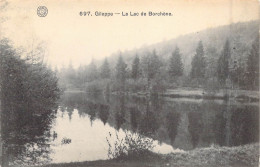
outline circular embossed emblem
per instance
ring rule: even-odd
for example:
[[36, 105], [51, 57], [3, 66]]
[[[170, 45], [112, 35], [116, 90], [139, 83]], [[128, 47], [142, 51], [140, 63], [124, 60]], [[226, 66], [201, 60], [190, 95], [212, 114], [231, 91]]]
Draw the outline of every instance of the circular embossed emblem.
[[39, 6], [37, 9], [37, 15], [40, 17], [44, 17], [48, 14], [48, 10], [47, 7], [43, 6]]

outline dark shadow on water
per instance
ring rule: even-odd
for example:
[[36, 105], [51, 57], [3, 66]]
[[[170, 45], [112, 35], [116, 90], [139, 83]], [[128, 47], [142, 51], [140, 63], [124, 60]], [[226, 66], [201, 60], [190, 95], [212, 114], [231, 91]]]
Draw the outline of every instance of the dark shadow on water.
[[1, 122], [2, 128], [2, 135], [3, 145], [2, 152], [3, 150], [2, 162], [2, 166], [6, 167], [7, 166], [17, 165], [21, 166], [26, 165], [33, 165], [49, 163], [51, 160], [49, 156], [50, 152], [50, 147], [49, 142], [55, 135], [50, 132], [51, 124], [55, 117], [56, 107], [52, 105], [50, 106], [46, 106], [40, 110], [42, 111], [37, 113], [37, 108], [33, 109], [33, 108], [28, 109], [20, 104], [19, 105], [11, 104], [8, 102], [2, 106], [3, 109]]
[[[106, 95], [101, 94], [93, 96], [82, 93], [72, 93], [64, 95], [61, 105], [64, 109], [75, 105], [74, 109], [78, 109], [81, 116], [84, 113], [89, 115], [90, 119], [94, 121], [99, 118], [104, 124], [108, 124], [118, 130], [121, 129], [126, 129], [146, 135], [148, 137], [152, 137], [160, 142], [164, 142], [170, 144], [175, 148], [188, 149], [192, 149], [198, 147], [207, 147], [213, 144], [224, 146], [236, 146], [251, 143], [258, 142], [258, 128], [259, 122], [258, 118], [259, 112], [258, 113], [259, 106], [233, 105], [228, 105], [226, 102], [220, 103], [208, 100], [199, 102], [181, 101], [166, 101], [163, 97], [157, 96], [143, 97], [118, 95], [109, 95], [109, 101], [107, 101]], [[187, 122], [181, 118], [183, 114], [187, 114]], [[192, 147], [187, 147], [188, 143]]]
[[[212, 144], [223, 146], [235, 146], [258, 142], [259, 128], [259, 106], [233, 105], [227, 105], [227, 103], [217, 103], [213, 101], [204, 101], [198, 102], [184, 101], [169, 101], [159, 96], [152, 97], [122, 96], [110, 95], [108, 102], [106, 95], [100, 94], [95, 96], [84, 93], [65, 93], [62, 97], [59, 103], [59, 109], [60, 113], [68, 116], [71, 122], [75, 121], [73, 112], [78, 111], [78, 117], [87, 117], [91, 120], [91, 125], [96, 121], [102, 121], [104, 128], [108, 125], [117, 130], [121, 129], [139, 133], [157, 140], [160, 144], [165, 143], [173, 146], [173, 148], [178, 148], [188, 150], [200, 147], [208, 147]], [[50, 131], [51, 127], [56, 115], [55, 110], [58, 108], [54, 106], [46, 106], [43, 112], [28, 112], [28, 108], [18, 105], [13, 105], [6, 103], [2, 121], [2, 134], [4, 142], [3, 147], [4, 155], [2, 158], [3, 166], [8, 166], [9, 163], [22, 164], [42, 164], [51, 162], [50, 156], [51, 151], [49, 143], [57, 137], [63, 135]], [[37, 111], [37, 108], [30, 108], [30, 111]]]

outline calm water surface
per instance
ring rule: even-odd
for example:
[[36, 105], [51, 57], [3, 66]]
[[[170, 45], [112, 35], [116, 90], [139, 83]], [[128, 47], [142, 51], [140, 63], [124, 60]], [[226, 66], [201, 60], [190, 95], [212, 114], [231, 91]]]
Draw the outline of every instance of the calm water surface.
[[3, 159], [11, 164], [38, 164], [81, 161], [90, 161], [94, 160], [107, 159], [108, 144], [106, 138], [112, 143], [116, 140], [116, 133], [120, 139], [124, 137], [126, 132], [131, 133], [138, 133], [153, 139], [155, 147], [152, 151], [165, 154], [166, 153], [190, 150], [201, 147], [209, 147], [214, 144], [221, 146], [235, 146], [258, 142], [259, 137], [259, 107], [257, 103], [253, 104], [245, 104], [229, 101], [200, 100], [163, 98], [155, 96], [148, 98], [142, 97], [107, 95], [100, 94], [96, 95], [89, 95], [85, 93], [65, 93], [60, 101], [57, 111], [40, 116], [32, 116], [25, 119], [28, 123], [19, 126], [15, 128], [6, 139], [5, 150], [6, 155]]

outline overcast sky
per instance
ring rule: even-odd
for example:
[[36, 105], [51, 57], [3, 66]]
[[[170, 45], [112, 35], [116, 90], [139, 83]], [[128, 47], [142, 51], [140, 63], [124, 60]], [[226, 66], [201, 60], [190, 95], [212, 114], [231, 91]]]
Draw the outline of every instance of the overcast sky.
[[[147, 1], [129, 0], [67, 0], [10, 0], [8, 6], [1, 11], [1, 16], [8, 19], [0, 25], [0, 35], [10, 38], [14, 42], [15, 46], [22, 46], [26, 48], [30, 48], [40, 41], [45, 41], [48, 47], [48, 62], [59, 65], [67, 64], [70, 59], [75, 66], [82, 64], [88, 64], [93, 57], [97, 60], [110, 55], [119, 50], [123, 51], [132, 49], [170, 39], [181, 35], [227, 24], [258, 19], [258, 9], [259, 5], [257, 0], [219, 0], [215, 1], [211, 0], [151, 0]], [[79, 15], [79, 11], [91, 11], [94, 16], [94, 11], [107, 12], [146, 12], [150, 11], [159, 12], [170, 12], [174, 15], [170, 17], [140, 17], [125, 17], [121, 16], [105, 17], [100, 16], [84, 17]], [[38, 17], [36, 11], [38, 6], [45, 6], [49, 9], [47, 17]]]

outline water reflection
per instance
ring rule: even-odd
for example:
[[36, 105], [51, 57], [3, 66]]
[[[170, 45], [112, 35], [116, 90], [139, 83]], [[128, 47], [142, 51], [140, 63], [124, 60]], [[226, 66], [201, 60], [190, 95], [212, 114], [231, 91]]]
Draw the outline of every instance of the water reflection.
[[218, 102], [209, 100], [203, 101], [170, 100], [156, 96], [147, 98], [143, 97], [107, 95], [90, 95], [83, 93], [65, 93], [61, 100], [57, 112], [46, 112], [41, 115], [27, 115], [22, 112], [17, 114], [10, 112], [5, 116], [2, 134], [5, 141], [3, 163], [12, 162], [20, 164], [38, 164], [54, 162], [64, 162], [106, 159], [108, 146], [105, 138], [110, 134], [115, 136], [116, 132], [120, 137], [124, 137], [124, 131], [137, 132], [156, 140], [154, 152], [166, 153], [177, 151], [176, 149], [190, 150], [199, 147], [207, 147], [212, 144], [216, 144], [222, 146], [234, 146], [257, 142], [259, 139], [259, 120], [258, 104], [253, 105], [237, 104], [226, 102]]
[[222, 146], [236, 146], [254, 142], [258, 142], [258, 114], [258, 104], [247, 105], [236, 103], [231, 104], [224, 101], [220, 102], [211, 100], [201, 101], [186, 101], [185, 99], [182, 101], [178, 99], [169, 101], [157, 96], [153, 96], [149, 98], [132, 96], [122, 96], [110, 95], [109, 100], [109, 103], [103, 95], [89, 96], [83, 93], [81, 94], [67, 94], [62, 104], [66, 105], [71, 103], [70, 99], [75, 103], [74, 106], [79, 109], [79, 115], [82, 111], [80, 109], [82, 105], [87, 105], [90, 111], [85, 111], [93, 122], [95, 116], [105, 124], [107, 123], [116, 129], [125, 129], [140, 133], [164, 143], [171, 144], [174, 148], [178, 148], [186, 150], [192, 149], [198, 147], [206, 147], [215, 144]]
[[171, 144], [172, 146], [174, 142], [177, 134], [178, 132], [178, 128], [180, 120], [180, 113], [173, 111], [172, 112], [168, 112], [166, 116], [166, 126], [169, 138], [170, 138]]
[[4, 103], [3, 108], [1, 123], [2, 128], [1, 129], [2, 144], [2, 166], [6, 167], [6, 166], [19, 164], [19, 166], [24, 165], [36, 165], [45, 164], [51, 162], [51, 160], [49, 156], [51, 151], [49, 141], [53, 140], [53, 135], [51, 131], [50, 132], [52, 122], [55, 114], [53, 106], [46, 106], [44, 111], [39, 112], [28, 109], [24, 106], [20, 105], [16, 105], [8, 103]]
[[[106, 140], [106, 137], [112, 136], [113, 140], [110, 142], [116, 141], [116, 133], [120, 138], [124, 138], [125, 134], [125, 130], [121, 129], [117, 130], [113, 127], [108, 124], [104, 124], [102, 120], [97, 118], [92, 122], [88, 114], [86, 113], [80, 113], [80, 110], [74, 109], [72, 116], [70, 121], [69, 117], [68, 112], [65, 111], [65, 115], [61, 110], [58, 110], [57, 117], [52, 129], [53, 130], [58, 133], [57, 137], [54, 141], [50, 143], [52, 152], [50, 155], [52, 162], [58, 163], [62, 162], [81, 161], [87, 161], [103, 159], [107, 159], [108, 144]], [[156, 147], [154, 151], [167, 150], [165, 151], [170, 152], [175, 151], [171, 146], [164, 144], [160, 146], [155, 141]], [[70, 139], [71, 142], [68, 144], [64, 144], [61, 142], [65, 139]], [[63, 117], [60, 115], [64, 114]]]

